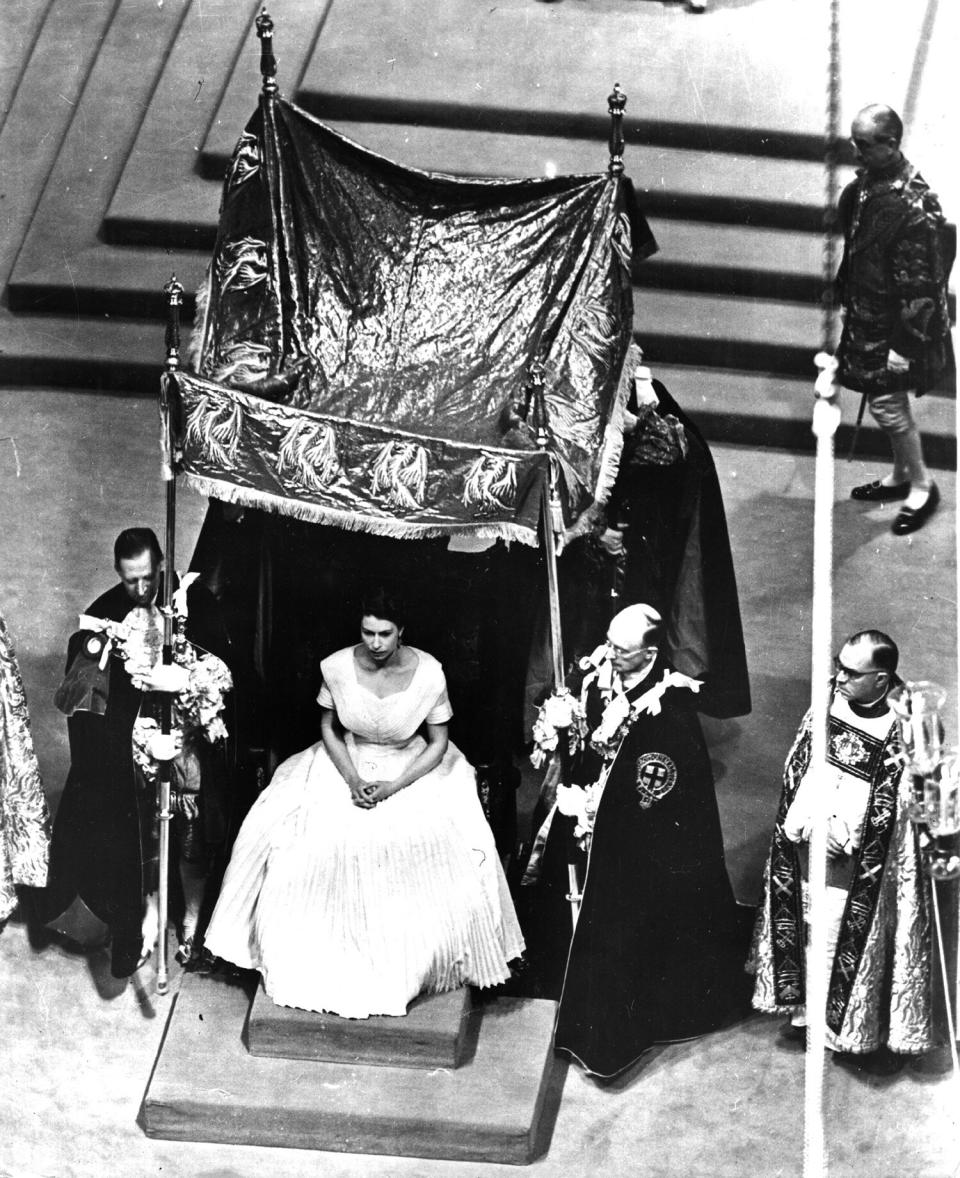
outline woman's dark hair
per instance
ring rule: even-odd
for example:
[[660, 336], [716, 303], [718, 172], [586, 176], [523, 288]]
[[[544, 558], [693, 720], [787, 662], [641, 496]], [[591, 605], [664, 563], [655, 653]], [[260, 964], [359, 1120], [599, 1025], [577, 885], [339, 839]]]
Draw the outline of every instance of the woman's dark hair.
[[370, 616], [393, 623], [398, 629], [402, 629], [406, 623], [406, 611], [403, 604], [397, 595], [391, 592], [385, 586], [376, 586], [366, 591], [361, 600], [360, 617]]
[[138, 557], [145, 552], [150, 552], [156, 565], [163, 561], [163, 553], [156, 535], [152, 529], [144, 527], [134, 527], [125, 529], [117, 536], [114, 546], [114, 564], [117, 569], [121, 560], [129, 560]]

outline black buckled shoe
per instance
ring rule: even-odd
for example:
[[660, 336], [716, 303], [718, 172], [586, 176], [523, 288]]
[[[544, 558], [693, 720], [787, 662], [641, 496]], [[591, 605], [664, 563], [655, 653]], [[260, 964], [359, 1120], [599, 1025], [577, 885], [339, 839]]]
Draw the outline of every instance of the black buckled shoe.
[[936, 510], [940, 501], [940, 494], [937, 486], [934, 482], [930, 488], [926, 501], [919, 507], [915, 509], [907, 507], [901, 508], [892, 525], [892, 532], [897, 535], [904, 535], [918, 530]]
[[907, 498], [910, 490], [910, 482], [908, 481], [891, 486], [884, 485], [881, 480], [876, 480], [870, 483], [857, 486], [851, 490], [850, 495], [852, 500], [874, 502], [902, 500]]

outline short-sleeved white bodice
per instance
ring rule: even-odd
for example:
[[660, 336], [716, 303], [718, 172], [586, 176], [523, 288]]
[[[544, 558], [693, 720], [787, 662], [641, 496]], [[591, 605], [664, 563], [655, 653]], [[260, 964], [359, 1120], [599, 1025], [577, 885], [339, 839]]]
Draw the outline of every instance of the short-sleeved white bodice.
[[[451, 742], [437, 768], [368, 811], [354, 806], [346, 783], [319, 742], [283, 763], [248, 815], [239, 834], [205, 942], [214, 954], [262, 973], [267, 993], [279, 1004], [358, 1017], [380, 1014], [402, 1015], [415, 996], [468, 984], [488, 987], [507, 979], [507, 963], [522, 952], [523, 942], [491, 832], [479, 807], [473, 770]], [[414, 649], [418, 662], [407, 688], [381, 699], [359, 682], [352, 647], [324, 659], [320, 705], [336, 710], [352, 760], [363, 780], [393, 780], [426, 746], [419, 730], [424, 723], [445, 723], [451, 715], [442, 668], [432, 656]]]

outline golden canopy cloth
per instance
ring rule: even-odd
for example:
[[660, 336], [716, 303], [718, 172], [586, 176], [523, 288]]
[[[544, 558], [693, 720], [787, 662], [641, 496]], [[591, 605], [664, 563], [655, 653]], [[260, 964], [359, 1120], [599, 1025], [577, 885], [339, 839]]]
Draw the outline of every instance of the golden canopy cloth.
[[[202, 378], [241, 389], [272, 378], [271, 396], [286, 406], [354, 427], [378, 427], [394, 445], [383, 461], [399, 473], [377, 512], [353, 525], [390, 534], [425, 535], [483, 526], [486, 534], [512, 534], [495, 503], [464, 502], [447, 518], [420, 519], [417, 512], [431, 502], [432, 459], [440, 442], [476, 447], [478, 461], [491, 449], [537, 450], [532, 431], [521, 424], [518, 443], [516, 406], [527, 406], [532, 363], [543, 364], [543, 396], [534, 398], [529, 419], [546, 428], [546, 449], [560, 474], [566, 525], [609, 492], [620, 450], [622, 408], [635, 359], [627, 360], [633, 325], [631, 270], [633, 260], [657, 249], [626, 178], [603, 174], [517, 180], [465, 178], [404, 168], [357, 145], [282, 98], [265, 97], [237, 144], [225, 181], [217, 242], [198, 307], [191, 365]], [[276, 501], [258, 482], [251, 465], [224, 473], [248, 503], [263, 489], [263, 507], [284, 512], [293, 492]], [[314, 485], [312, 517], [337, 522], [344, 505]], [[356, 487], [347, 462], [338, 468], [339, 491]], [[488, 484], [501, 483], [496, 455], [481, 473]], [[183, 467], [189, 478], [202, 478], [188, 444]], [[334, 468], [326, 446], [319, 482]], [[390, 532], [383, 510], [407, 528]], [[424, 455], [413, 444], [421, 434], [431, 439]]]
[[[836, 1050], [864, 1055], [885, 1045], [897, 1053], [921, 1053], [935, 1045], [929, 882], [924, 878], [916, 828], [909, 820], [899, 795], [903, 774], [895, 723], [883, 743], [830, 719], [827, 759], [844, 765], [870, 784], [870, 795], [841, 926], [828, 991], [826, 1021]], [[784, 833], [785, 818], [811, 760], [811, 714], [807, 712], [786, 762], [782, 796], [764, 876], [764, 894], [758, 910], [749, 969], [756, 973], [753, 1006], [766, 1013], [791, 1013], [805, 1003], [805, 931], [798, 850]]]
[[540, 512], [540, 488], [549, 460], [544, 452], [480, 446], [401, 431], [283, 405], [184, 373], [176, 374], [176, 400], [180, 422], [179, 466], [189, 483], [204, 494], [312, 521], [403, 538], [467, 531], [534, 543]]
[[0, 614], [0, 921], [7, 919], [17, 905], [16, 885], [43, 887], [47, 882], [50, 818], [32, 738], [24, 688], [13, 644], [4, 620]]

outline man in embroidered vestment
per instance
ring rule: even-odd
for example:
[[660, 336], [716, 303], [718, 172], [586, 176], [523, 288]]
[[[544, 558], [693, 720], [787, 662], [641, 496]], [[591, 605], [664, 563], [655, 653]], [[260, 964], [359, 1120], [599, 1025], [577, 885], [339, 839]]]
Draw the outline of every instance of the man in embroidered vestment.
[[[58, 692], [57, 705], [68, 717], [71, 766], [54, 822], [48, 887], [36, 905], [39, 918], [67, 932], [72, 919], [61, 919], [77, 898], [109, 928], [113, 976], [125, 978], [148, 959], [157, 936], [156, 788], [137, 767], [134, 735], [136, 723], [153, 709], [162, 690], [175, 694], [183, 687], [182, 667], [158, 667], [164, 624], [158, 608], [162, 587], [163, 555], [155, 533], [147, 528], [128, 528], [117, 537], [114, 553], [119, 582], [90, 605], [81, 621], [103, 629], [81, 629], [69, 639], [66, 679]], [[185, 912], [180, 960], [188, 962], [212, 856], [227, 834], [227, 755], [222, 739], [215, 748], [199, 742], [198, 755], [182, 749], [174, 768], [172, 840]], [[199, 581], [192, 581], [186, 593], [186, 639], [222, 662], [222, 677], [229, 683], [230, 641], [214, 597]], [[108, 623], [123, 624], [130, 635], [124, 643], [129, 657], [136, 651], [137, 670], [109, 637]]]
[[791, 1014], [793, 1027], [805, 1026], [806, 930], [805, 926], [806, 852], [816, 804], [828, 791], [827, 822], [828, 863], [826, 905], [829, 981], [827, 1012], [828, 1045], [837, 1052], [867, 1055], [885, 1046], [897, 1053], [921, 1053], [933, 1045], [930, 922], [916, 830], [897, 801], [902, 774], [896, 718], [887, 698], [901, 684], [896, 675], [898, 652], [895, 643], [880, 631], [863, 631], [848, 639], [837, 657], [835, 685], [830, 711], [826, 770], [820, 776], [810, 771], [811, 714], [805, 715], [785, 766], [783, 789], [764, 879], [764, 896], [758, 913], [750, 965], [756, 974], [753, 1004], [760, 1011]]
[[920, 395], [932, 387], [952, 362], [947, 285], [954, 247], [950, 242], [938, 199], [901, 150], [902, 121], [888, 106], [872, 105], [861, 110], [852, 123], [852, 142], [862, 167], [841, 195], [837, 213], [846, 243], [836, 288], [846, 313], [838, 354], [840, 385], [866, 395], [871, 414], [889, 438], [893, 452], [893, 470], [882, 479], [853, 488], [851, 498], [863, 501], [906, 500], [891, 528], [898, 535], [918, 530], [938, 506], [939, 493], [924, 462], [920, 435], [911, 412], [909, 392]]
[[[694, 701], [700, 683], [670, 669], [660, 654], [661, 617], [651, 606], [633, 605], [617, 614], [610, 625], [606, 645], [592, 655], [580, 690], [590, 734], [573, 765], [573, 780], [586, 788], [594, 816], [585, 867], [581, 864], [582, 900], [571, 945], [569, 941], [570, 917], [562, 912], [573, 817], [564, 817], [565, 787], [560, 787], [560, 814], [555, 812], [543, 852], [541, 882], [545, 902], [537, 917], [551, 919], [557, 942], [569, 944], [554, 1043], [593, 1074], [607, 1078], [630, 1066], [653, 1043], [685, 1039], [717, 1029], [749, 1006], [741, 965], [747, 937], [726, 871], [721, 830], [710, 763]], [[540, 960], [551, 970], [549, 951]]]

